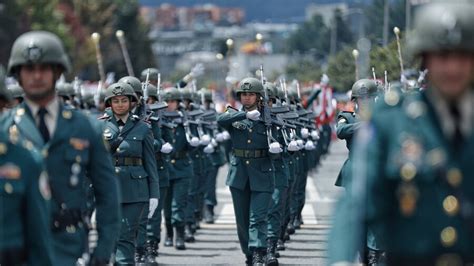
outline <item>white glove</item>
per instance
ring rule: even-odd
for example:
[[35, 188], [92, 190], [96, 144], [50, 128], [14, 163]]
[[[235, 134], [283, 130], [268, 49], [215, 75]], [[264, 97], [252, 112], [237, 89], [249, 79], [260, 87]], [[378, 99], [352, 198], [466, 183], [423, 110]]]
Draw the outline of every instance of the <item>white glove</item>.
[[315, 140], [319, 140], [320, 136], [319, 138], [319, 134], [317, 130], [312, 130], [310, 134], [312, 139]]
[[149, 201], [149, 208], [148, 219], [151, 219], [156, 209], [157, 209], [159, 200], [156, 198], [150, 198]]
[[224, 139], [225, 140], [229, 140], [230, 139], [230, 135], [228, 131], [224, 131], [222, 132]]
[[215, 135], [215, 140], [218, 142], [222, 142], [226, 140], [224, 139], [225, 137], [223, 133], [218, 133]]
[[328, 85], [330, 80], [329, 81], [329, 76], [328, 78], [327, 74], [323, 74], [322, 79], [321, 77], [321, 82], [319, 82], [323, 85]]
[[210, 136], [206, 134], [207, 135], [203, 135], [200, 140], [200, 145], [205, 146], [206, 146], [210, 143], [211, 139]]
[[313, 141], [309, 140], [308, 140], [305, 145], [305, 150], [314, 150], [315, 148]]
[[299, 149], [297, 142], [298, 141], [292, 140], [288, 145], [287, 149], [289, 150], [287, 151], [298, 151]]
[[300, 139], [299, 139], [296, 141], [299, 148], [300, 149], [304, 148], [304, 141]]
[[199, 146], [199, 142], [200, 142], [198, 137], [192, 137], [189, 143], [191, 146], [195, 147]]
[[281, 153], [283, 150], [278, 142], [272, 142], [269, 146], [269, 152], [274, 154]]
[[208, 154], [213, 153], [215, 151], [213, 146], [210, 142], [204, 149], [203, 151]]
[[250, 111], [246, 113], [246, 117], [251, 120], [258, 120], [260, 116], [260, 112], [257, 110], [252, 110], [254, 111]]
[[196, 78], [200, 76], [204, 73], [205, 68], [203, 64], [199, 63], [195, 65], [192, 69], [190, 73], [190, 75], [194, 78]]
[[309, 135], [309, 130], [306, 128], [302, 128], [300, 132], [302, 137], [302, 138], [307, 139]]
[[173, 147], [170, 143], [166, 142], [166, 143], [162, 145], [160, 152], [164, 154], [168, 154], [171, 153], [172, 149], [173, 151]]
[[218, 145], [217, 141], [213, 138], [212, 137], [211, 144], [215, 147], [219, 146]]

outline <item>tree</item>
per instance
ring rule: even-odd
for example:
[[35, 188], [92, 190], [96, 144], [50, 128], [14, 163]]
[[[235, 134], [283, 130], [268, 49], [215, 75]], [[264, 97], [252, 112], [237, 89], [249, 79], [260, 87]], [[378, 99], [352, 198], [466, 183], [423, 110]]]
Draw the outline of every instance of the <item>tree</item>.
[[327, 55], [329, 51], [330, 31], [324, 23], [323, 18], [319, 15], [315, 15], [310, 21], [304, 22], [294, 34], [289, 37], [288, 43], [288, 47], [289, 51], [294, 52], [298, 52], [304, 54], [310, 52], [314, 54], [316, 58], [322, 59]]
[[322, 71], [321, 66], [317, 64], [314, 60], [303, 59], [293, 64], [287, 66], [286, 70], [287, 80], [291, 80], [295, 79], [301, 81], [299, 82], [304, 82], [319, 81], [322, 75]]
[[410, 0], [372, 0], [372, 4], [367, 6], [364, 12], [366, 19], [366, 31], [369, 37], [373, 43], [382, 44], [383, 35], [384, 15], [384, 9], [385, 1], [390, 1], [389, 19], [389, 27], [388, 38], [389, 42], [395, 38], [392, 30], [396, 26], [403, 30], [405, 29], [405, 2]]
[[354, 59], [352, 55], [352, 47], [346, 47], [334, 56], [331, 56], [329, 59], [327, 73], [331, 81], [330, 83], [336, 91], [343, 92], [350, 90], [352, 86], [355, 81], [355, 64]]

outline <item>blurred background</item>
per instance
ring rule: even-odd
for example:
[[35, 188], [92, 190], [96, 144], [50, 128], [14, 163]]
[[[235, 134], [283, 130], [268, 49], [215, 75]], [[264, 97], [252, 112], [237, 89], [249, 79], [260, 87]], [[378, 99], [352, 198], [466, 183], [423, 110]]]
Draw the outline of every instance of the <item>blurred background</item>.
[[[85, 81], [97, 81], [99, 77], [95, 54], [95, 47], [90, 35], [95, 31], [101, 34], [100, 45], [104, 60], [105, 72], [118, 78], [128, 74], [116, 34], [117, 30], [123, 30], [134, 73], [139, 74], [145, 67], [158, 67], [165, 80], [175, 82], [185, 75], [196, 63], [203, 63], [206, 68], [205, 75], [199, 79], [199, 87], [206, 86], [214, 90], [219, 90], [248, 75], [254, 74], [259, 65], [263, 63], [268, 78], [272, 80], [284, 75], [287, 80], [297, 79], [306, 87], [320, 80], [322, 74], [327, 73], [336, 92], [347, 92], [354, 81], [355, 66], [357, 65], [360, 77], [372, 77], [372, 66], [378, 79], [383, 79], [385, 69], [390, 80], [398, 80], [401, 76], [393, 27], [401, 28], [403, 38], [412, 25], [413, 12], [426, 0], [256, 0], [179, 0], [167, 1], [145, 0], [3, 0], [0, 4], [0, 63], [4, 65], [8, 63], [9, 52], [16, 37], [29, 30], [47, 30], [58, 34], [63, 40], [74, 67], [67, 79], [78, 78]], [[352, 52], [358, 48], [359, 56], [355, 58]], [[407, 69], [416, 62], [407, 62]]]

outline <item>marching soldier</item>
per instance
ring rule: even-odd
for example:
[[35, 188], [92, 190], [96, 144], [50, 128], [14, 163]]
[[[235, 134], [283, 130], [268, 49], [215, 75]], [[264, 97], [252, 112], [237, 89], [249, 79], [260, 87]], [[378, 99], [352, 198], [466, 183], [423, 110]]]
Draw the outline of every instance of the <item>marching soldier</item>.
[[[51, 242], [50, 192], [47, 175], [43, 170], [42, 160], [40, 155], [31, 151], [32, 147], [26, 142], [22, 146], [16, 131], [9, 131], [10, 135], [1, 129], [0, 134], [0, 188], [1, 186], [0, 199], [1, 204], [0, 211], [0, 265], [53, 265], [53, 253]], [[11, 101], [9, 92], [4, 85], [3, 68], [0, 68], [0, 111]]]
[[111, 107], [112, 115], [101, 119], [106, 119], [106, 127], [103, 134], [109, 145], [115, 167], [115, 172], [121, 184], [121, 207], [123, 216], [120, 233], [117, 245], [116, 260], [117, 264], [134, 264], [135, 242], [139, 224], [143, 216], [152, 217], [158, 205], [159, 197], [159, 184], [153, 144], [153, 133], [147, 124], [131, 114], [131, 102], [138, 100], [131, 86], [126, 83], [119, 82], [111, 85], [107, 88], [105, 101], [107, 107]]
[[359, 112], [369, 112], [368, 108], [370, 108], [371, 99], [374, 99], [378, 93], [378, 88], [376, 83], [374, 80], [362, 79], [352, 85], [351, 99], [354, 103], [356, 107], [356, 112], [346, 111], [342, 111], [337, 118], [337, 125], [336, 127], [337, 137], [342, 140], [346, 140], [346, 146], [349, 151], [349, 156], [343, 165], [338, 175], [335, 185], [344, 187], [351, 179], [351, 174], [352, 166], [350, 162], [353, 155], [352, 148], [353, 138], [357, 129], [361, 127], [362, 123], [360, 120]]
[[88, 252], [86, 218], [81, 215], [85, 212], [86, 192], [82, 185], [87, 171], [94, 187], [96, 202], [96, 213], [98, 237], [97, 245], [91, 257], [92, 263], [103, 265], [107, 263], [112, 253], [119, 224], [118, 193], [118, 185], [114, 176], [111, 160], [105, 147], [100, 134], [95, 130], [86, 116], [60, 103], [55, 93], [55, 83], [62, 73], [70, 69], [70, 64], [60, 39], [52, 33], [43, 31], [32, 31], [21, 35], [13, 45], [8, 67], [8, 72], [17, 78], [25, 93], [25, 101], [5, 115], [0, 123], [5, 130], [18, 131], [19, 135], [32, 142], [34, 146], [44, 157], [52, 192], [52, 231], [54, 254], [54, 265], [74, 265], [83, 254]]
[[414, 32], [409, 38], [407, 44], [411, 53], [421, 59], [423, 65], [428, 71], [428, 88], [419, 93], [403, 95], [393, 91], [387, 92], [379, 105], [374, 109], [368, 125], [361, 128], [355, 143], [355, 151], [353, 179], [347, 196], [341, 200], [341, 214], [337, 216], [332, 235], [333, 243], [330, 247], [330, 262], [352, 261], [356, 250], [360, 245], [366, 226], [372, 226], [375, 235], [386, 250], [386, 265], [471, 265], [474, 260], [473, 212], [471, 207], [474, 201], [472, 158], [474, 154], [473, 144], [474, 140], [474, 95], [472, 90], [474, 65], [474, 7], [471, 1], [433, 2], [422, 7], [416, 17]]
[[177, 123], [177, 128], [169, 129], [171, 134], [165, 134], [165, 138], [170, 136], [173, 138], [164, 140], [174, 145], [172, 150], [169, 170], [170, 176], [170, 184], [164, 204], [164, 210], [166, 229], [166, 233], [165, 246], [173, 246], [173, 226], [176, 232], [175, 248], [179, 250], [186, 250], [184, 238], [185, 214], [187, 200], [188, 190], [190, 179], [193, 175], [193, 168], [192, 161], [189, 155], [189, 151], [191, 147], [188, 142], [186, 136], [188, 133], [183, 123], [183, 111], [178, 108], [181, 100], [181, 96], [179, 90], [175, 88], [169, 88], [164, 91], [163, 100], [168, 103], [167, 112], [178, 115], [173, 118], [164, 116], [166, 121], [172, 123]]
[[226, 184], [230, 186], [236, 219], [238, 235], [242, 251], [247, 257], [247, 264], [254, 265], [264, 265], [266, 261], [267, 235], [267, 221], [268, 209], [274, 189], [274, 168], [268, 152], [269, 147], [265, 125], [259, 120], [260, 114], [259, 108], [262, 104], [263, 86], [259, 80], [254, 78], [245, 78], [240, 82], [240, 86], [237, 91], [237, 95], [243, 106], [243, 110], [239, 111], [230, 107], [223, 113], [218, 116], [218, 123], [230, 133], [232, 144], [232, 155], [230, 161], [230, 167]]

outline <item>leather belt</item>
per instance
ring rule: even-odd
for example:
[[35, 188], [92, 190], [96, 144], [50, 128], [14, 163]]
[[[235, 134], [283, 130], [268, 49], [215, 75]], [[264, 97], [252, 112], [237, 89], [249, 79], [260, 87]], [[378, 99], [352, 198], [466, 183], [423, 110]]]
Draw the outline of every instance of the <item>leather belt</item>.
[[66, 210], [61, 210], [58, 212], [53, 213], [52, 219], [53, 217], [52, 231], [54, 232], [58, 232], [66, 230], [68, 232], [72, 230], [75, 231], [77, 226], [78, 227], [82, 227], [84, 223], [84, 219], [83, 219], [81, 210], [79, 209], [64, 209]]
[[174, 159], [183, 159], [188, 157], [189, 155], [187, 151], [178, 151], [174, 153], [173, 152], [172, 157]]
[[115, 166], [139, 166], [143, 165], [142, 160], [141, 158], [135, 157], [114, 157]]
[[233, 149], [233, 153], [236, 157], [249, 158], [259, 158], [268, 157], [268, 151], [265, 149], [248, 150], [242, 149]]

